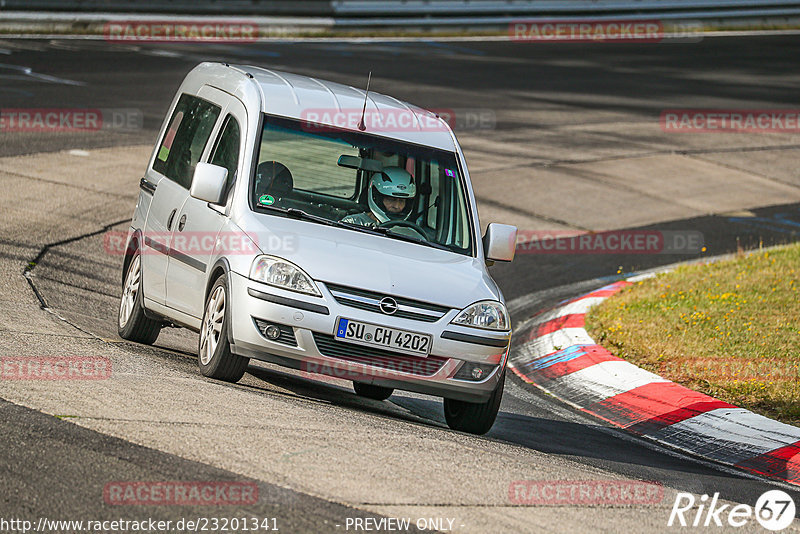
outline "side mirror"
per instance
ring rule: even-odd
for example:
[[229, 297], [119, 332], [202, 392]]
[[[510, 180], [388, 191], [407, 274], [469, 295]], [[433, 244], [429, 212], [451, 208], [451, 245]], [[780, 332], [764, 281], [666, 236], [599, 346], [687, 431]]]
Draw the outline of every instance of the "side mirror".
[[496, 223], [490, 223], [483, 238], [483, 243], [486, 261], [500, 261], [509, 262], [513, 260], [515, 254], [517, 234], [517, 228], [514, 226]]
[[224, 201], [223, 196], [227, 179], [228, 172], [226, 168], [208, 163], [198, 162], [194, 172], [190, 193], [192, 197], [214, 204], [222, 204]]

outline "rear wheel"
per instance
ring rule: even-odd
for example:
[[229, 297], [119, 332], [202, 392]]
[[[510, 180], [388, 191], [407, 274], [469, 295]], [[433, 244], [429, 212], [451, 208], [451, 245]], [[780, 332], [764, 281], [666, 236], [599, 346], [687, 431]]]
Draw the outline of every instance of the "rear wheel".
[[486, 403], [474, 403], [444, 398], [444, 411], [447, 424], [451, 429], [481, 435], [489, 431], [494, 423], [498, 412], [503, 392], [505, 377], [505, 371], [502, 376], [496, 388]]
[[390, 388], [353, 381], [353, 387], [357, 395], [359, 396], [376, 400], [386, 400], [393, 394], [393, 388]]
[[241, 357], [232, 353], [228, 339], [228, 322], [227, 314], [230, 309], [229, 297], [227, 293], [226, 276], [222, 275], [217, 279], [210, 292], [206, 304], [199, 339], [199, 355], [198, 362], [201, 373], [205, 376], [223, 381], [236, 382], [241, 379], [248, 366], [249, 359]]
[[124, 280], [118, 315], [118, 333], [121, 338], [139, 343], [150, 344], [154, 343], [161, 331], [161, 323], [145, 316], [142, 300], [142, 273], [140, 255], [138, 249], [128, 264], [127, 272]]

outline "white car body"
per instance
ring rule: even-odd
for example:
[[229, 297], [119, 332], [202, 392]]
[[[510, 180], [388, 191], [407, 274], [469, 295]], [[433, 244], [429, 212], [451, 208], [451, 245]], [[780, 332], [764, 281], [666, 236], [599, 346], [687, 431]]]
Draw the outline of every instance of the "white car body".
[[[489, 301], [489, 314], [503, 309], [503, 296], [486, 269], [491, 260], [511, 261], [516, 228], [491, 224], [486, 237], [481, 237], [476, 204], [464, 156], [449, 126], [430, 112], [370, 91], [366, 101], [370, 112], [385, 116], [398, 112], [441, 123], [439, 128], [407, 128], [364, 133], [454, 154], [468, 225], [470, 253], [460, 253], [287, 216], [277, 216], [254, 209], [252, 195], [264, 119], [268, 116], [302, 120], [310, 109], [357, 110], [366, 104], [364, 90], [307, 77], [248, 66], [202, 63], [186, 76], [172, 103], [147, 168], [130, 229], [124, 274], [130, 272], [130, 261], [138, 251], [140, 262], [139, 306], [148, 320], [184, 326], [207, 334], [214, 329], [203, 320], [214, 282], [224, 274], [226, 340], [233, 355], [267, 361], [315, 373], [322, 373], [377, 386], [419, 392], [468, 403], [486, 403], [502, 384], [511, 334], [508, 317], [503, 328], [484, 328], [451, 322], [474, 302]], [[220, 110], [197, 163], [191, 188], [173, 181], [153, 167], [164, 166], [183, 116], [173, 117], [181, 95], [197, 96]], [[338, 317], [431, 337], [427, 355], [393, 353], [334, 338]], [[215, 204], [205, 198], [215, 184], [198, 176], [201, 168], [211, 176], [218, 166], [206, 165], [219, 148], [221, 133], [232, 119], [238, 123], [241, 141], [232, 184], [226, 198]], [[274, 256], [298, 267], [312, 280], [320, 295], [305, 294], [252, 278], [253, 260], [262, 255]], [[214, 244], [194, 249], [182, 248], [187, 236], [211, 237]], [[121, 336], [126, 306], [135, 306], [137, 294], [126, 285], [120, 320]], [[231, 251], [224, 238], [234, 236], [248, 242], [242, 250]], [[374, 306], [383, 298], [395, 299], [397, 306], [387, 314]], [[281, 334], [275, 340], [265, 335], [266, 324], [278, 326]], [[485, 371], [470, 373], [476, 365]]]

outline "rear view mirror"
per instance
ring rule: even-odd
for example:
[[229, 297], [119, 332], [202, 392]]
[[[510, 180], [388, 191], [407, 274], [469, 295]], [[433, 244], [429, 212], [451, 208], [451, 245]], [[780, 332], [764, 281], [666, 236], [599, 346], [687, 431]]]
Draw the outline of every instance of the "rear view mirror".
[[194, 173], [190, 191], [190, 195], [194, 198], [214, 204], [222, 205], [224, 201], [223, 196], [227, 179], [228, 172], [226, 168], [212, 164], [199, 162], [196, 166]]
[[380, 161], [366, 158], [362, 158], [355, 156], [345, 155], [341, 155], [338, 160], [338, 165], [344, 167], [363, 170], [370, 172], [379, 172], [383, 169], [383, 165]]
[[485, 257], [487, 261], [500, 261], [509, 262], [513, 260], [515, 253], [517, 234], [517, 228], [514, 226], [496, 223], [490, 223], [483, 238]]

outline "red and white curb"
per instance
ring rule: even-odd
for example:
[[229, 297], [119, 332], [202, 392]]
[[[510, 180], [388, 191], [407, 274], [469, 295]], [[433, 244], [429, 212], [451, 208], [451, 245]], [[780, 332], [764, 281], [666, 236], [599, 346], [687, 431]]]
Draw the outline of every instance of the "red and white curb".
[[521, 378], [585, 412], [605, 420], [618, 427], [689, 453], [758, 474], [800, 485], [800, 428], [779, 422], [686, 388], [614, 356], [593, 341], [584, 328], [585, 315], [590, 308], [632, 283], [630, 279], [613, 283], [592, 292], [564, 302], [535, 316], [522, 331], [523, 341], [515, 341], [508, 367]]

